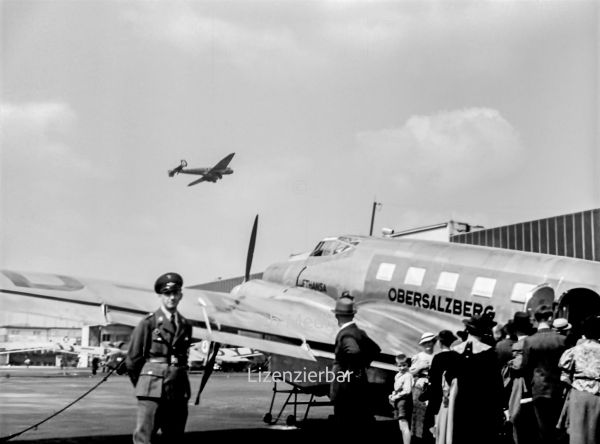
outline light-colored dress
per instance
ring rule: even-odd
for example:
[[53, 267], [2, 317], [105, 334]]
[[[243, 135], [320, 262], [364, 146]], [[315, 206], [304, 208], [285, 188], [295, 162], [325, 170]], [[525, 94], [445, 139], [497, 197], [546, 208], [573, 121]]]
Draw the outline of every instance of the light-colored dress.
[[596, 340], [585, 340], [574, 347], [565, 351], [558, 362], [561, 370], [561, 380], [571, 385], [571, 389], [565, 410], [566, 416], [562, 421], [566, 422], [570, 444], [596, 444], [600, 442], [600, 343]]
[[436, 437], [435, 435], [436, 444], [453, 444], [454, 406], [457, 393], [457, 378], [452, 378], [450, 386], [447, 382], [445, 372], [442, 378], [442, 400], [438, 414], [436, 416], [435, 425]]

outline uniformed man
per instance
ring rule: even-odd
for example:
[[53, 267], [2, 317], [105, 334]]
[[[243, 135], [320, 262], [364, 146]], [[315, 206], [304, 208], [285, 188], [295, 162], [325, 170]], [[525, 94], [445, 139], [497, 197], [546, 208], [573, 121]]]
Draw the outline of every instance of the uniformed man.
[[155, 285], [155, 292], [159, 295], [160, 307], [157, 311], [146, 316], [133, 331], [131, 341], [126, 360], [127, 371], [134, 386], [138, 401], [137, 424], [133, 436], [133, 443], [151, 443], [158, 430], [161, 429], [164, 442], [180, 442], [183, 435], [188, 413], [187, 403], [190, 396], [190, 387], [187, 371], [187, 355], [191, 337], [191, 325], [176, 309], [182, 297], [183, 278], [177, 273], [165, 273], [157, 279]]
[[367, 371], [370, 364], [380, 351], [379, 346], [367, 336], [365, 332], [357, 327], [353, 319], [356, 311], [352, 297], [345, 291], [337, 302], [333, 311], [340, 327], [335, 340], [335, 360], [333, 366], [334, 380], [331, 385], [330, 397], [334, 406], [334, 417], [343, 434], [350, 433], [357, 431], [371, 424], [374, 419], [371, 407], [372, 403], [369, 397]]

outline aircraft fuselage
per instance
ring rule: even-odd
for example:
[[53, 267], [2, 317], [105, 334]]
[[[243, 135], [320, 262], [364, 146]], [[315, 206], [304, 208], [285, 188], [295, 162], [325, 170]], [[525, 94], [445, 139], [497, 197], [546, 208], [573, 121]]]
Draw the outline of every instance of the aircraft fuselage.
[[[191, 169], [183, 169], [179, 171], [179, 173], [184, 174], [200, 175], [204, 175], [210, 172], [212, 168], [193, 168]], [[233, 173], [233, 170], [231, 168], [227, 167], [227, 168], [216, 170], [211, 171], [215, 173], [223, 175], [228, 175]]]
[[346, 236], [321, 242], [305, 259], [276, 263], [267, 268], [263, 275], [263, 280], [288, 286], [303, 287], [324, 293], [335, 299], [344, 291], [350, 291], [359, 306], [374, 301], [385, 301], [392, 305], [402, 305], [417, 312], [447, 320], [459, 328], [462, 319], [493, 310], [499, 323], [504, 324], [517, 311], [532, 310], [541, 303], [555, 304], [559, 310], [563, 296], [580, 288], [600, 296], [600, 263], [586, 260], [488, 247], [409, 239], [385, 239], [355, 236]]

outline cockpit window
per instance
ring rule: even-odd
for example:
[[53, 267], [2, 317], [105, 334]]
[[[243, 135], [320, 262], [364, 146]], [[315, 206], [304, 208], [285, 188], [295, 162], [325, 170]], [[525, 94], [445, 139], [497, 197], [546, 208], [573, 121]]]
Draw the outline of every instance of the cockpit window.
[[359, 244], [359, 240], [347, 237], [340, 237], [338, 238], [331, 238], [325, 239], [318, 243], [314, 250], [311, 252], [310, 256], [330, 256], [338, 254], [348, 250]]

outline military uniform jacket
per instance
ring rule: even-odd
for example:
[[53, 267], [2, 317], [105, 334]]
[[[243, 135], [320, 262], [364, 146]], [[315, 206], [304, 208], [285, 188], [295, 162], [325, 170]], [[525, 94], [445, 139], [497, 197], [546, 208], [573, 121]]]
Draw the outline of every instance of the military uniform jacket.
[[132, 334], [131, 341], [126, 360], [127, 371], [135, 388], [136, 397], [148, 399], [187, 400], [190, 396], [190, 386], [187, 371], [187, 359], [188, 349], [190, 345], [192, 328], [190, 323], [179, 313], [177, 327], [166, 317], [161, 308], [154, 313], [150, 314], [140, 321]]

